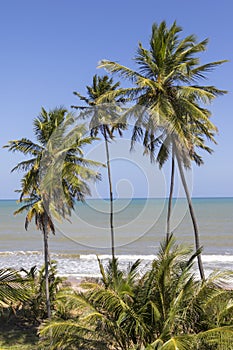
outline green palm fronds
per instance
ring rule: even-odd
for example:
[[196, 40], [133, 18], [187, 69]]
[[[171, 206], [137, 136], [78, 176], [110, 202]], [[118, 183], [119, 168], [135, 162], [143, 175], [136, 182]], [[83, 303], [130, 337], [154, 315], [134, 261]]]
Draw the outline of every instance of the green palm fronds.
[[84, 125], [77, 125], [73, 114], [61, 107], [48, 112], [43, 107], [39, 116], [34, 119], [34, 133], [38, 143], [35, 143], [28, 139], [24, 138], [20, 140], [9, 141], [6, 147], [13, 152], [19, 152], [26, 156], [32, 156], [34, 157], [21, 162], [12, 169], [12, 171], [20, 170], [24, 172], [21, 182], [20, 197], [19, 202], [23, 204], [14, 214], [19, 214], [25, 211], [27, 212], [25, 220], [25, 230], [34, 218], [36, 228], [43, 233], [44, 243], [45, 274], [46, 290], [46, 298], [48, 318], [51, 316], [49, 292], [49, 261], [48, 238], [49, 232], [55, 233], [54, 219], [60, 220], [63, 218], [69, 218], [74, 207], [75, 200], [84, 200], [85, 196], [90, 194], [88, 182], [92, 180], [97, 181], [100, 177], [99, 173], [92, 168], [101, 164], [84, 158], [84, 153], [82, 148], [86, 145], [91, 144], [94, 138], [85, 135], [86, 130]]
[[111, 248], [113, 261], [115, 258], [115, 244], [113, 212], [113, 195], [111, 173], [110, 160], [109, 143], [114, 137], [114, 132], [117, 131], [121, 137], [122, 135], [122, 131], [126, 129], [127, 125], [125, 120], [122, 116], [123, 108], [122, 104], [128, 99], [122, 96], [128, 91], [120, 88], [119, 87], [120, 83], [118, 82], [114, 84], [113, 79], [105, 75], [102, 77], [94, 75], [91, 86], [86, 86], [87, 92], [87, 97], [83, 96], [79, 92], [74, 92], [74, 95], [78, 97], [86, 105], [78, 106], [70, 106], [80, 111], [79, 118], [80, 119], [88, 120], [90, 135], [95, 138], [100, 133], [103, 137], [105, 142], [106, 164], [108, 175], [110, 206], [110, 212], [109, 219], [111, 234]]
[[[81, 284], [82, 292], [62, 294], [61, 298], [66, 304], [70, 302], [70, 307], [76, 311], [73, 318], [66, 321], [62, 320], [55, 320], [47, 323], [39, 329], [41, 336], [46, 337], [52, 331], [54, 348], [59, 345], [62, 349], [72, 342], [74, 349], [78, 349], [83, 339], [87, 339], [92, 345], [101, 339], [105, 349], [143, 350], [188, 350], [211, 350], [218, 349], [231, 350], [230, 344], [233, 335], [232, 320], [232, 291], [221, 288], [219, 283], [227, 282], [228, 273], [213, 274], [204, 282], [197, 280], [194, 274], [194, 259], [199, 252], [192, 254], [192, 250], [188, 247], [175, 244], [175, 239], [171, 236], [168, 241], [162, 243], [156, 259], [152, 263], [144, 272], [140, 271], [140, 261], [136, 262], [125, 271], [120, 270], [117, 261], [111, 261], [105, 270], [99, 260], [102, 279], [96, 282], [88, 282]], [[113, 262], [117, 273], [112, 274]], [[86, 344], [83, 349], [89, 348]]]
[[[144, 130], [145, 134], [144, 145], [150, 152], [155, 152], [156, 148], [148, 141], [147, 134], [151, 134], [155, 135], [161, 127], [176, 139], [188, 150], [192, 147], [205, 149], [204, 142], [204, 137], [209, 138], [208, 134], [211, 134], [211, 140], [214, 141], [214, 134], [217, 130], [214, 124], [209, 121], [210, 112], [203, 109], [202, 105], [208, 104], [218, 96], [226, 93], [226, 91], [219, 89], [214, 86], [208, 86], [197, 84], [200, 79], [206, 78], [206, 74], [225, 62], [226, 60], [217, 61], [200, 65], [198, 54], [206, 50], [208, 42], [208, 38], [198, 43], [194, 34], [181, 39], [182, 28], [174, 22], [169, 29], [163, 20], [159, 25], [155, 23], [152, 27], [152, 31], [149, 49], [144, 48], [140, 42], [139, 44], [136, 56], [134, 57], [138, 70], [134, 70], [112, 61], [106, 60], [102, 60], [99, 65], [99, 68], [104, 68], [111, 73], [117, 74], [125, 79], [133, 82], [136, 88], [134, 97], [136, 105], [143, 105], [147, 107], [149, 112], [149, 119], [142, 118], [140, 121], [135, 115], [137, 126], [141, 126]], [[195, 125], [196, 133], [203, 136], [202, 140], [196, 143], [192, 135], [193, 134], [192, 125]], [[200, 165], [199, 156], [191, 158]], [[131, 88], [127, 91], [132, 93]], [[191, 129], [187, 132], [190, 125]], [[153, 155], [150, 159], [154, 159]]]
[[[206, 144], [206, 140], [216, 143], [214, 138], [218, 128], [210, 121], [211, 112], [202, 106], [208, 105], [218, 96], [224, 95], [227, 91], [219, 89], [214, 86], [198, 84], [200, 81], [206, 79], [208, 73], [227, 60], [221, 60], [201, 65], [198, 55], [207, 49], [208, 39], [198, 42], [194, 34], [181, 39], [182, 28], [174, 22], [169, 28], [164, 20], [159, 24], [153, 24], [149, 49], [144, 48], [140, 42], [134, 60], [137, 67], [137, 71], [115, 62], [103, 59], [97, 67], [104, 68], [112, 74], [116, 74], [134, 84], [134, 90], [128, 88], [128, 94], [136, 106], [143, 106], [147, 109], [147, 113], [134, 114], [135, 124], [132, 137], [132, 149], [136, 141], [143, 140], [144, 154], [149, 155], [151, 162], [157, 161], [161, 168], [171, 156], [177, 159], [180, 174], [189, 205], [193, 225], [196, 249], [200, 248], [198, 227], [182, 167], [189, 169], [193, 160], [197, 165], [203, 164], [202, 156], [197, 153], [198, 148], [211, 153], [211, 148]], [[167, 225], [167, 240], [170, 234], [170, 221], [174, 180], [174, 172], [175, 162], [173, 158], [172, 163], [171, 178], [169, 194]], [[205, 278], [200, 254], [198, 260], [201, 278]], [[126, 116], [134, 113], [126, 111]]]
[[21, 276], [18, 272], [12, 269], [8, 268], [9, 269], [0, 269], [0, 306], [3, 302], [3, 305], [10, 305], [13, 303], [20, 301], [24, 301], [29, 298], [29, 281]]

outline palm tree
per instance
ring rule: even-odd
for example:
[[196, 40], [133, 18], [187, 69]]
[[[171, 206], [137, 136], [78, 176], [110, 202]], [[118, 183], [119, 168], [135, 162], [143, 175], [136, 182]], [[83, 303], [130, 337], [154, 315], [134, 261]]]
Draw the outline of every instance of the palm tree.
[[44, 337], [52, 331], [54, 336], [52, 350], [60, 346], [62, 349], [77, 348], [89, 349], [95, 344], [103, 348], [110, 349], [136, 350], [141, 349], [173, 350], [190, 349], [195, 350], [210, 349], [224, 349], [231, 350], [229, 346], [233, 331], [230, 319], [232, 310], [231, 293], [224, 288], [223, 279], [228, 278], [228, 274], [221, 272], [212, 274], [205, 282], [195, 279], [193, 272], [193, 262], [198, 253], [192, 254], [188, 247], [176, 245], [172, 235], [167, 243], [166, 239], [162, 244], [156, 258], [143, 274], [139, 274], [140, 261], [135, 262], [126, 272], [121, 271], [117, 264], [117, 272], [118, 278], [117, 282], [112, 282], [111, 275], [112, 271], [110, 265], [105, 272], [101, 265], [102, 280], [98, 282], [86, 282], [82, 286], [85, 291], [79, 293], [67, 294], [67, 299], [73, 311], [77, 310], [76, 316], [68, 320], [58, 319], [44, 323], [40, 328], [40, 335]]
[[89, 125], [90, 135], [96, 137], [99, 133], [103, 136], [105, 143], [105, 147], [109, 189], [110, 209], [110, 214], [109, 218], [110, 222], [111, 238], [111, 243], [112, 259], [115, 260], [115, 248], [114, 225], [114, 218], [113, 197], [112, 182], [110, 160], [109, 143], [114, 137], [114, 131], [117, 130], [121, 137], [122, 133], [122, 130], [125, 129], [125, 124], [119, 121], [121, 109], [119, 104], [124, 101], [120, 95], [122, 94], [122, 90], [118, 89], [119, 85], [119, 82], [113, 84], [113, 80], [106, 76], [101, 77], [94, 74], [92, 85], [86, 87], [88, 96], [86, 97], [77, 92], [73, 92], [80, 100], [85, 102], [87, 106], [72, 106], [70, 107], [84, 111], [80, 114], [80, 118], [90, 119]]
[[66, 218], [70, 216], [71, 212], [74, 208], [75, 199], [83, 200], [85, 196], [91, 194], [86, 181], [99, 179], [99, 174], [88, 167], [100, 164], [93, 161], [85, 159], [83, 154], [82, 147], [92, 142], [93, 138], [89, 137], [83, 137], [84, 130], [84, 126], [76, 126], [70, 129], [75, 120], [72, 114], [67, 112], [65, 108], [56, 108], [48, 113], [43, 107], [40, 115], [33, 121], [35, 136], [38, 142], [38, 144], [26, 138], [18, 140], [9, 141], [6, 147], [13, 152], [17, 151], [30, 158], [21, 162], [11, 171], [20, 170], [25, 172], [21, 182], [20, 197], [19, 202], [24, 204], [13, 214], [19, 214], [26, 211], [25, 228], [27, 230], [29, 224], [34, 218], [37, 229], [43, 233], [44, 251], [45, 275], [46, 302], [48, 319], [51, 317], [51, 309], [49, 291], [49, 257], [48, 242], [49, 232], [55, 233], [54, 218]]
[[[153, 24], [149, 50], [144, 48], [140, 42], [135, 59], [138, 68], [138, 72], [113, 61], [102, 60], [99, 67], [104, 68], [111, 73], [116, 73], [122, 77], [131, 81], [136, 85], [136, 90], [129, 89], [128, 94], [133, 97], [137, 104], [146, 107], [147, 113], [137, 118], [132, 138], [133, 142], [143, 136], [145, 147], [153, 154], [161, 133], [167, 140], [166, 134], [169, 138], [174, 137], [178, 140], [181, 149], [185, 150], [186, 154], [190, 155], [190, 159], [198, 160], [194, 151], [195, 146], [203, 148], [205, 138], [214, 141], [214, 134], [217, 129], [210, 119], [210, 111], [202, 107], [218, 96], [227, 92], [212, 86], [199, 85], [199, 80], [206, 78], [206, 74], [217, 66], [222, 64], [225, 60], [208, 63], [201, 65], [197, 54], [206, 50], [208, 39], [198, 42], [194, 34], [181, 39], [178, 34], [183, 30], [174, 22], [169, 29], [164, 21], [159, 25]], [[198, 228], [191, 202], [188, 198], [190, 212], [192, 216], [194, 230], [196, 249], [200, 249]], [[171, 201], [174, 172], [174, 164], [173, 162], [167, 224], [167, 235], [169, 238], [170, 230]], [[171, 150], [165, 144], [162, 150], [164, 159], [168, 158]], [[201, 278], [204, 279], [204, 272], [200, 255], [198, 256]], [[197, 138], [192, 136], [193, 128], [203, 142], [195, 144]], [[190, 197], [187, 187], [185, 187], [186, 196]], [[179, 155], [181, 165], [184, 159]], [[173, 156], [177, 159], [177, 151]], [[184, 186], [184, 177], [181, 178]], [[183, 167], [179, 166], [179, 172]], [[143, 135], [141, 129], [145, 130]], [[170, 147], [171, 142], [167, 142]]]

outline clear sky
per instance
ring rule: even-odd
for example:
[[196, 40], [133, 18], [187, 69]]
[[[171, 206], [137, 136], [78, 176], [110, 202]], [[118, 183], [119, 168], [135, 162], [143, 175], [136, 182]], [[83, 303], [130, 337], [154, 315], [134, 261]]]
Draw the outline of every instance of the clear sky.
[[[196, 34], [199, 40], [209, 37], [208, 51], [202, 57], [202, 63], [228, 58], [229, 62], [219, 67], [210, 74], [207, 83], [229, 91], [227, 95], [217, 99], [210, 107], [213, 114], [213, 121], [219, 127], [218, 145], [213, 147], [215, 152], [210, 156], [206, 154], [204, 167], [193, 169], [193, 196], [233, 196], [233, 94], [233, 22], [232, 18], [233, 4], [231, 0], [209, 1], [165, 0], [161, 1], [151, 0], [86, 1], [70, 0], [9, 0], [0, 2], [0, 40], [1, 56], [0, 75], [1, 121], [0, 144], [4, 145], [10, 140], [24, 137], [33, 138], [32, 121], [39, 113], [42, 106], [49, 110], [62, 105], [68, 108], [78, 102], [72, 92], [77, 90], [85, 95], [85, 86], [90, 84], [94, 74], [104, 74], [104, 70], [97, 70], [98, 61], [104, 58], [117, 61], [125, 65], [135, 68], [132, 60], [139, 41], [147, 48], [152, 24], [164, 20], [170, 25], [176, 20], [178, 25], [182, 26], [184, 35]], [[11, 168], [23, 158], [18, 155], [10, 153], [1, 147], [0, 152], [0, 199], [17, 198], [14, 192], [19, 186], [20, 175], [10, 173]], [[141, 176], [134, 176], [133, 166], [127, 173], [132, 178], [127, 178], [125, 170], [127, 166], [124, 156], [119, 160], [119, 153], [115, 160], [114, 176], [117, 182], [123, 177], [122, 187], [128, 181], [134, 189], [133, 195], [139, 197], [149, 195]], [[153, 167], [144, 169], [144, 161], [140, 160], [140, 169], [147, 178], [153, 173]], [[105, 196], [105, 185], [101, 184], [100, 192]], [[130, 194], [129, 188], [125, 193]]]

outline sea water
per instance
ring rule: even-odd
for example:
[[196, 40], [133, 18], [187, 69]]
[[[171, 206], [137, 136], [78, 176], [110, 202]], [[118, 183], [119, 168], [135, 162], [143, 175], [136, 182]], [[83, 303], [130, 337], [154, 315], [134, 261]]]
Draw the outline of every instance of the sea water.
[[[56, 235], [50, 235], [49, 241], [50, 257], [57, 262], [58, 271], [59, 275], [80, 277], [91, 276], [99, 276], [97, 254], [105, 266], [111, 256], [111, 239], [109, 225], [109, 200], [90, 199], [83, 203], [77, 203], [73, 214], [69, 221], [55, 221]], [[165, 236], [166, 229], [167, 199], [114, 199], [114, 217], [115, 251], [122, 269], [137, 259], [142, 259], [142, 268], [149, 265], [156, 256], [161, 242]], [[193, 198], [193, 204], [198, 223], [201, 244], [203, 248], [203, 261], [205, 270], [207, 274], [216, 269], [222, 270], [226, 269], [233, 270], [233, 198]], [[27, 232], [24, 227], [26, 213], [14, 216], [14, 211], [21, 207], [13, 200], [0, 200], [0, 268], [9, 267], [18, 269], [22, 268], [27, 269], [35, 265], [39, 268], [43, 263], [43, 236], [36, 228], [33, 222], [29, 225]], [[194, 237], [192, 225], [186, 200], [181, 198], [173, 200], [173, 207], [171, 221], [171, 229], [178, 243], [188, 244], [194, 248]]]

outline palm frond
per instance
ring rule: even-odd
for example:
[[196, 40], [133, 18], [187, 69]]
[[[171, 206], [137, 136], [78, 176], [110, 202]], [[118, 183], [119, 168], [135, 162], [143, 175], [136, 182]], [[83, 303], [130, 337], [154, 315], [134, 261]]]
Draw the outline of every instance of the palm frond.
[[134, 82], [137, 81], [138, 78], [144, 78], [140, 74], [132, 70], [131, 69], [112, 61], [106, 60], [101, 60], [99, 64], [98, 63], [98, 68], [104, 68], [111, 73], [117, 73], [124, 78], [128, 79]]
[[11, 172], [13, 172], [17, 170], [18, 171], [27, 171], [31, 169], [31, 168], [35, 166], [35, 164], [37, 161], [37, 159], [35, 158], [30, 159], [25, 161], [23, 161], [19, 163], [13, 168], [12, 168]]
[[[228, 60], [221, 60], [217, 61], [209, 63], [193, 68], [190, 72], [193, 78], [204, 79], [206, 79], [205, 73], [211, 72], [215, 67], [224, 63], [228, 62]], [[226, 93], [226, 91], [222, 90], [222, 93]]]
[[5, 304], [8, 305], [15, 302], [24, 301], [29, 298], [30, 292], [28, 288], [29, 286], [28, 280], [23, 278], [18, 272], [12, 269], [8, 268], [9, 269], [0, 269], [0, 302]]
[[38, 154], [42, 151], [42, 147], [38, 144], [34, 143], [30, 140], [26, 138], [22, 138], [21, 140], [15, 140], [9, 141], [7, 145], [4, 146], [4, 148], [8, 148], [9, 150], [10, 151], [15, 152], [17, 151], [22, 153], [26, 155], [29, 154], [29, 155], [38, 156]]

